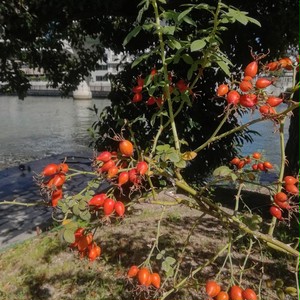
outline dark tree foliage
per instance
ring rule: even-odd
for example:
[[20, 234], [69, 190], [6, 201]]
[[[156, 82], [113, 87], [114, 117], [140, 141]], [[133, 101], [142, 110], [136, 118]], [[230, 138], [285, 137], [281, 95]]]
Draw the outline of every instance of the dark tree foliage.
[[[285, 170], [286, 175], [291, 175], [297, 177], [299, 174], [299, 108], [298, 108], [294, 110], [290, 120], [289, 135], [288, 142], [287, 140], [285, 151], [286, 156], [287, 160], [287, 164]], [[293, 94], [293, 99], [295, 102], [299, 102], [299, 89]], [[299, 72], [298, 72], [296, 78], [297, 83], [299, 80]]]
[[[83, 0], [79, 1], [71, 0], [66, 1], [56, 0], [2, 0], [0, 4], [0, 82], [7, 83], [2, 90], [6, 92], [17, 92], [20, 98], [24, 97], [30, 85], [25, 75], [20, 68], [24, 63], [33, 68], [43, 68], [53, 86], [62, 85], [61, 89], [65, 94], [75, 89], [79, 82], [92, 71], [96, 69], [99, 59], [105, 59], [104, 48], [110, 48], [116, 53], [126, 52], [135, 55], [143, 54], [143, 49], [151, 47], [155, 39], [152, 35], [146, 33], [123, 47], [122, 43], [126, 35], [133, 29], [138, 11], [138, 0]], [[246, 26], [236, 23], [230, 25], [230, 31], [224, 32], [222, 49], [229, 57], [237, 70], [251, 60], [249, 45], [255, 53], [270, 51], [269, 60], [278, 57], [292, 47], [298, 44], [298, 27], [290, 25], [298, 23], [298, 3], [290, 0], [260, 0], [250, 1], [228, 0], [227, 3], [249, 12], [250, 16], [260, 21], [262, 28], [251, 24]], [[144, 119], [133, 123], [132, 128], [136, 135], [135, 137], [141, 145], [150, 147], [152, 138], [158, 126], [157, 122], [151, 123], [150, 119], [155, 108], [132, 104], [130, 100], [132, 96], [131, 89], [135, 82], [136, 76], [149, 73], [151, 67], [160, 62], [154, 59], [132, 70], [128, 67], [112, 80], [114, 88], [110, 96], [113, 105], [104, 111], [98, 129], [101, 137], [108, 133], [111, 127], [118, 131], [123, 126], [121, 119], [133, 120], [142, 115]], [[192, 149], [210, 136], [218, 124], [224, 105], [220, 99], [214, 99], [216, 82], [222, 82], [223, 78], [221, 73], [206, 72], [204, 78], [196, 88], [192, 107], [188, 107], [177, 117], [179, 133], [189, 145], [183, 145], [187, 150]], [[197, 169], [186, 171], [190, 175], [199, 174], [204, 175], [212, 168], [233, 156], [237, 151], [236, 146], [251, 138], [247, 131], [241, 134], [229, 136], [226, 140], [214, 144], [199, 154], [194, 164]], [[208, 15], [195, 11], [193, 16], [199, 28], [207, 26]], [[185, 66], [179, 63], [174, 71], [175, 79], [185, 78]], [[166, 8], [179, 10], [181, 5], [191, 1], [173, 0], [169, 1]], [[222, 130], [227, 130], [236, 126], [237, 122], [236, 117], [232, 117]], [[97, 140], [98, 149], [102, 149], [111, 139]], [[180, 33], [183, 37], [190, 33], [187, 27]], [[70, 46], [74, 53], [66, 50], [65, 44]], [[170, 136], [166, 135], [162, 139], [169, 140]], [[217, 1], [207, 1], [211, 5]], [[146, 12], [144, 18], [149, 17]]]

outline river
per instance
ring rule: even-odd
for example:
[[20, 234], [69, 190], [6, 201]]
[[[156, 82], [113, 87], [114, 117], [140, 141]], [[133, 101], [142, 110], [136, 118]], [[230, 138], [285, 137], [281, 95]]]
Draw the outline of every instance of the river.
[[67, 152], [82, 151], [87, 150], [90, 139], [87, 130], [97, 118], [95, 114], [89, 109], [95, 105], [100, 112], [111, 103], [108, 99], [78, 100], [67, 98], [63, 99], [59, 97], [26, 97], [24, 101], [20, 100], [16, 97], [0, 96], [0, 170], [5, 168], [56, 154]]
[[[10, 166], [14, 166], [28, 161], [66, 152], [73, 152], [87, 150], [90, 139], [87, 130], [96, 119], [95, 113], [88, 109], [95, 105], [100, 111], [111, 103], [108, 99], [79, 100], [67, 99], [62, 99], [58, 97], [28, 97], [23, 101], [19, 100], [15, 97], [0, 96], [0, 170]], [[267, 159], [276, 165], [280, 163], [280, 149], [277, 129], [271, 121], [267, 121], [252, 126], [251, 129], [258, 131], [262, 136], [255, 136], [255, 143], [246, 143], [242, 149], [242, 154], [246, 155], [256, 151], [263, 151]], [[242, 122], [253, 119], [259, 115], [256, 114], [243, 117]], [[288, 132], [288, 125], [284, 129]]]
[[[254, 124], [249, 129], [256, 131], [259, 135], [254, 135], [254, 143], [245, 143], [241, 150], [243, 155], [249, 155], [255, 151], [262, 152], [265, 160], [268, 160], [277, 167], [280, 163], [281, 159], [280, 147], [279, 132], [279, 125], [270, 120], [265, 120], [265, 121]], [[256, 111], [254, 114], [247, 114], [240, 120], [244, 123], [261, 117], [260, 113]], [[289, 119], [287, 119], [284, 129], [285, 143], [286, 143], [288, 137]], [[278, 109], [278, 111], [283, 111], [283, 104], [282, 109]]]

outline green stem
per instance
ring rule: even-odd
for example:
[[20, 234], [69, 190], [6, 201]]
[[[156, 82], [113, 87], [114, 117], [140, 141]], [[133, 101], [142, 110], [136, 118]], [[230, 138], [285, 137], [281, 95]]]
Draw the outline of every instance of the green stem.
[[147, 258], [144, 263], [147, 266], [151, 267], [150, 263], [151, 259], [153, 253], [155, 248], [158, 248], [158, 244], [160, 235], [160, 227], [163, 216], [165, 212], [165, 207], [163, 207], [163, 209], [161, 213], [160, 218], [157, 225], [157, 232], [155, 241], [153, 245]]
[[221, 207], [211, 202], [209, 198], [201, 196], [202, 197], [197, 198], [198, 192], [194, 189], [186, 184], [181, 182], [182, 181], [175, 180], [175, 185], [194, 196], [198, 201], [199, 206], [204, 203], [209, 207], [206, 209], [206, 213], [217, 218], [223, 218], [227, 220], [233, 225], [237, 226], [241, 230], [267, 243], [267, 245], [277, 250], [285, 252], [293, 256], [298, 256], [299, 252], [295, 249], [294, 249], [289, 245], [277, 240], [270, 236], [257, 231], [252, 230], [239, 219], [239, 218], [232, 215], [223, 210]]
[[[280, 130], [279, 128], [280, 136], [280, 144], [281, 158], [281, 162], [279, 176], [278, 181], [279, 183], [277, 187], [277, 192], [280, 192], [282, 188], [282, 183], [284, 175], [285, 163], [285, 148], [284, 131], [285, 117], [281, 120], [280, 125]], [[272, 220], [269, 227], [268, 233], [271, 237], [273, 235], [277, 220], [275, 217], [272, 217]]]
[[169, 87], [168, 72], [166, 60], [165, 55], [165, 45], [161, 28], [160, 19], [157, 2], [156, 0], [152, 0], [152, 4], [154, 9], [156, 26], [160, 47], [160, 54], [162, 62], [164, 77], [166, 83], [164, 89], [168, 106], [168, 109], [171, 126], [174, 140], [175, 148], [176, 150], [180, 151], [180, 145], [177, 131], [176, 124], [174, 119], [174, 115], [170, 93]]
[[184, 253], [189, 243], [190, 238], [192, 235], [196, 227], [197, 227], [201, 220], [206, 214], [207, 213], [202, 213], [204, 214], [201, 214], [190, 230], [190, 231], [188, 234], [182, 249], [181, 250], [180, 254], [178, 255], [179, 257], [176, 267], [175, 272], [173, 278], [174, 285], [176, 285], [176, 281], [179, 269], [184, 257]]
[[[192, 151], [197, 152], [199, 152], [200, 151], [210, 144], [227, 136], [239, 131], [241, 131], [254, 124], [264, 121], [269, 120], [268, 118], [262, 117], [248, 122], [242, 125], [236, 127], [224, 133], [217, 136], [211, 137], [204, 143], [194, 150]], [[282, 112], [276, 115], [277, 118], [281, 118], [281, 117], [286, 115], [289, 112], [293, 110], [299, 106], [299, 103], [293, 103], [293, 105], [292, 105]]]
[[190, 276], [186, 277], [180, 282], [171, 289], [165, 293], [164, 293], [160, 299], [161, 300], [165, 299], [167, 297], [174, 292], [182, 287], [188, 280], [194, 276], [199, 272], [209, 265], [213, 263], [227, 248], [228, 250], [228, 244], [224, 245], [213, 258], [209, 260], [204, 264], [200, 266], [190, 273]]
[[250, 243], [249, 247], [247, 251], [247, 254], [244, 260], [243, 266], [241, 267], [239, 281], [239, 285], [241, 285], [243, 274], [243, 273], [245, 270], [247, 262], [251, 253], [252, 248], [254, 243], [252, 239], [250, 239]]
[[29, 207], [34, 206], [43, 205], [47, 206], [45, 205], [47, 204], [39, 202], [31, 203], [26, 203], [14, 201], [7, 201], [5, 200], [0, 202], [0, 205], [17, 205]]
[[236, 197], [235, 195], [235, 201], [236, 199], [235, 204], [234, 213], [236, 214], [238, 212], [239, 206], [239, 202], [241, 195], [242, 190], [244, 186], [244, 184], [242, 183], [240, 183], [239, 186], [237, 193]]

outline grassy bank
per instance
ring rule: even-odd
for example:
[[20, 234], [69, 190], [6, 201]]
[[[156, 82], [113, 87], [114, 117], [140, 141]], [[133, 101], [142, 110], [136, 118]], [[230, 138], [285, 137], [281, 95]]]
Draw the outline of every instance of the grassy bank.
[[[49, 300], [134, 299], [140, 298], [133, 298], [130, 290], [134, 287], [128, 284], [125, 274], [129, 267], [134, 264], [138, 265], [145, 260], [155, 239], [157, 222], [160, 215], [160, 206], [141, 204], [135, 210], [128, 212], [126, 218], [118, 224], [109, 224], [102, 230], [97, 231], [95, 239], [102, 249], [101, 258], [93, 262], [80, 258], [62, 241], [60, 228], [55, 228], [23, 243], [4, 250], [0, 253], [0, 300], [35, 300], [42, 299]], [[212, 258], [219, 248], [226, 244], [227, 239], [221, 231], [222, 225], [216, 220], [210, 217], [204, 217], [190, 238], [190, 244], [186, 249], [180, 269], [179, 278], [183, 278], [188, 275], [191, 270]], [[180, 207], [171, 207], [167, 209], [161, 224], [161, 235], [159, 245], [160, 250], [166, 249], [166, 255], [176, 258], [177, 252], [185, 242], [190, 230], [193, 226], [201, 213], [196, 211]], [[249, 262], [243, 274], [243, 284], [256, 289], [261, 283], [263, 292], [263, 299], [277, 299], [273, 290], [267, 287], [268, 280], [275, 281], [277, 277], [283, 277], [281, 273], [281, 266], [287, 265], [285, 260], [276, 261], [270, 254], [264, 254], [262, 263], [260, 251], [254, 249]], [[176, 296], [172, 295], [167, 299], [205, 299], [204, 288], [205, 281], [215, 277], [224, 261], [226, 252], [211, 265], [205, 268], [192, 279], [187, 287]], [[234, 272], [238, 272], [241, 266], [241, 260], [247, 253], [247, 238], [232, 248], [232, 259]], [[225, 289], [230, 277], [230, 267], [227, 262], [219, 277]], [[152, 263], [154, 270], [159, 271], [161, 267], [161, 261], [157, 260], [154, 255]], [[286, 274], [284, 280], [286, 284], [293, 282], [293, 274]], [[263, 278], [259, 278], [260, 267], [264, 268]], [[166, 274], [160, 271], [164, 280]], [[167, 286], [173, 283], [168, 281]]]

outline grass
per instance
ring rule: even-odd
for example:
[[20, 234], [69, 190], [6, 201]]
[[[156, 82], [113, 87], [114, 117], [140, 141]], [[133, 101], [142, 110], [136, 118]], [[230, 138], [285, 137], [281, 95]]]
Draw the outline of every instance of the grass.
[[[85, 259], [79, 259], [77, 253], [72, 251], [62, 240], [60, 228], [55, 228], [51, 231], [43, 233], [36, 237], [25, 242], [3, 250], [0, 254], [0, 300], [63, 300], [132, 299], [143, 300], [141, 297], [134, 298], [130, 292], [128, 283], [125, 275], [129, 267], [134, 264], [138, 265], [145, 260], [156, 235], [157, 221], [160, 215], [158, 211], [159, 206], [140, 205], [137, 210], [132, 210], [121, 223], [106, 226], [104, 230], [98, 230], [95, 239], [102, 249], [102, 254], [99, 260], [91, 262]], [[212, 218], [204, 218], [196, 228], [185, 253], [184, 259], [179, 272], [181, 278], [188, 275], [190, 270], [204, 263], [214, 255], [221, 246], [228, 242], [224, 236], [218, 221]], [[199, 216], [199, 212], [191, 210], [183, 210], [177, 207], [169, 207], [161, 224], [161, 235], [159, 245], [160, 250], [166, 250], [166, 255], [177, 259], [178, 251], [184, 243], [189, 231]], [[191, 279], [188, 288], [176, 295], [172, 295], [167, 299], [204, 299], [203, 287], [206, 280], [215, 276], [223, 262], [224, 255], [213, 264]], [[249, 265], [244, 277], [246, 286], [257, 287], [260, 263], [256, 261]], [[282, 266], [269, 260], [264, 263], [265, 271], [264, 277], [272, 280], [282, 272]], [[244, 256], [244, 250], [240, 248], [234, 248], [233, 258], [235, 271], [239, 270], [240, 264], [239, 257]], [[164, 280], [165, 275], [161, 269], [162, 260], [155, 260], [156, 250], [152, 262], [153, 270], [159, 271]], [[226, 289], [230, 277], [229, 270], [227, 266], [221, 275], [223, 285]], [[275, 294], [269, 289], [268, 293], [264, 292], [264, 300], [276, 299]], [[283, 280], [291, 282], [291, 277], [288, 273]]]

